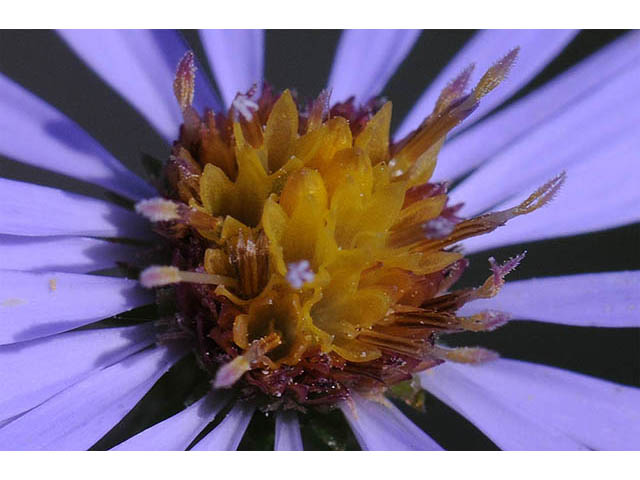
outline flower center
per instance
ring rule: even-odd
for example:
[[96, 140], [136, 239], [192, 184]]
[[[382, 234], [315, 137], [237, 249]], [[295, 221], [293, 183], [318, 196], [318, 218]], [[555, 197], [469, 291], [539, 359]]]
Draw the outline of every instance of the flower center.
[[490, 330], [508, 321], [500, 312], [487, 312], [467, 318], [455, 315], [464, 302], [495, 295], [522, 256], [498, 266], [491, 258], [492, 274], [480, 288], [451, 291], [468, 263], [454, 246], [460, 240], [491, 231], [516, 216], [533, 211], [549, 201], [564, 179], [557, 177], [512, 209], [465, 220], [455, 215], [461, 205], [448, 205], [446, 183], [428, 183], [446, 134], [476, 108], [480, 99], [500, 83], [516, 56], [513, 51], [487, 71], [471, 93], [465, 93], [470, 71], [466, 70], [443, 91], [433, 111], [420, 128], [398, 143], [389, 142], [392, 103], [375, 101], [357, 109], [352, 100], [331, 106], [326, 92], [301, 109], [290, 90], [277, 95], [268, 87], [238, 95], [226, 115], [207, 110], [202, 116], [193, 109], [194, 68], [192, 54], [186, 54], [178, 68], [174, 89], [185, 119], [165, 170], [162, 198], [140, 202], [136, 209], [151, 220], [171, 251], [171, 266], [151, 267], [141, 274], [141, 283], [149, 288], [170, 285], [176, 300], [175, 328], [189, 335], [203, 367], [209, 371], [217, 388], [236, 386], [243, 395], [262, 398], [272, 408], [331, 404], [348, 397], [351, 390], [372, 395], [446, 360], [474, 362], [492, 355], [481, 349], [447, 349], [437, 344], [439, 334], [467, 330]]

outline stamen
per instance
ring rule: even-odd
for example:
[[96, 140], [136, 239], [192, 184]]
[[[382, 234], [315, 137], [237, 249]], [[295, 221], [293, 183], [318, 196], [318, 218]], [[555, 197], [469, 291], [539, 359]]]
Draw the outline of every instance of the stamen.
[[514, 207], [502, 211], [494, 212], [465, 220], [457, 224], [452, 233], [446, 238], [427, 242], [419, 248], [423, 251], [429, 251], [444, 248], [467, 238], [488, 233], [503, 225], [508, 221], [518, 216], [530, 213], [548, 204], [554, 197], [562, 186], [566, 178], [566, 172], [563, 172], [558, 175], [534, 191], [525, 201]]
[[233, 287], [237, 285], [236, 279], [220, 275], [186, 271], [181, 271], [172, 266], [151, 266], [142, 271], [139, 278], [140, 283], [146, 288], [153, 288], [183, 282], [203, 284], [221, 285]]
[[176, 73], [173, 85], [174, 93], [180, 107], [183, 112], [189, 108], [193, 102], [195, 86], [195, 77], [196, 69], [194, 61], [194, 55], [192, 51], [187, 51], [179, 62]]
[[282, 341], [279, 335], [275, 333], [271, 334], [258, 340], [252, 342], [247, 351], [230, 362], [220, 367], [217, 373], [213, 384], [214, 388], [227, 388], [232, 386], [235, 382], [241, 378], [243, 374], [255, 367], [261, 362], [270, 363], [268, 358], [265, 355], [280, 345]]
[[[235, 98], [232, 103], [232, 107], [234, 108], [236, 113], [242, 116], [247, 122], [251, 121], [253, 117], [253, 113], [259, 109], [259, 105], [254, 101], [250, 99], [248, 95], [242, 94], [237, 94]], [[236, 120], [238, 119], [236, 114]]]
[[301, 261], [288, 264], [288, 270], [286, 276], [288, 283], [295, 289], [299, 289], [306, 283], [312, 282], [316, 276], [310, 267], [310, 264], [308, 260], [303, 260]]
[[212, 238], [217, 234], [222, 222], [221, 218], [211, 216], [205, 212], [180, 203], [158, 197], [157, 198], [142, 200], [135, 205], [136, 212], [144, 216], [154, 223], [161, 222], [177, 222], [177, 224], [168, 226], [164, 225], [159, 228], [155, 228], [157, 232], [165, 236], [172, 237], [179, 237], [184, 234], [185, 227], [189, 226], [199, 231], [200, 234], [208, 238]]
[[181, 219], [178, 213], [178, 204], [170, 200], [167, 200], [159, 197], [157, 198], [147, 199], [139, 201], [135, 206], [135, 212], [144, 216], [153, 222], [169, 221]]

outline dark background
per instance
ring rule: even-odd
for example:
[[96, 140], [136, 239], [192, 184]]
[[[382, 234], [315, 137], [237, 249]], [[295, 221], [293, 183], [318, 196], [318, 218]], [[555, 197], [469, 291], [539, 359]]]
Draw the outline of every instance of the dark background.
[[[52, 31], [1, 31], [0, 36], [0, 71], [35, 93], [79, 123], [116, 157], [139, 174], [144, 173], [140, 161], [143, 153], [162, 160], [169, 154], [166, 145], [141, 116], [82, 63]], [[612, 329], [572, 327], [525, 321], [514, 321], [495, 332], [482, 334], [464, 334], [446, 339], [450, 345], [476, 344], [497, 350], [505, 357], [527, 360], [565, 368], [626, 384], [640, 386], [640, 329]], [[488, 256], [504, 259], [527, 249], [529, 253], [522, 265], [509, 276], [510, 280], [549, 275], [640, 269], [640, 227], [635, 225], [601, 232], [496, 249], [470, 256], [471, 266], [460, 284], [475, 285], [486, 277]], [[278, 88], [296, 88], [302, 96], [316, 96], [326, 83], [340, 32], [332, 30], [279, 30], [266, 33], [265, 79]], [[394, 101], [394, 125], [398, 123], [429, 82], [474, 32], [470, 30], [424, 32], [382, 94]], [[113, 443], [178, 410], [200, 377], [192, 371], [194, 366], [187, 361], [167, 375], [128, 417], [96, 447], [107, 448]], [[406, 413], [447, 449], [480, 449], [496, 447], [468, 422], [433, 397], [427, 396], [426, 415], [401, 406]], [[581, 32], [564, 52], [510, 101], [515, 100], [623, 33], [619, 31], [598, 30]], [[0, 156], [0, 176], [47, 185], [101, 198], [108, 196], [101, 188], [33, 167]], [[320, 420], [311, 416], [303, 422], [304, 444], [309, 448], [357, 448], [338, 412]], [[241, 447], [250, 449], [271, 448], [273, 418], [256, 415]], [[212, 78], [196, 32], [184, 31], [184, 37], [199, 56], [207, 74]]]

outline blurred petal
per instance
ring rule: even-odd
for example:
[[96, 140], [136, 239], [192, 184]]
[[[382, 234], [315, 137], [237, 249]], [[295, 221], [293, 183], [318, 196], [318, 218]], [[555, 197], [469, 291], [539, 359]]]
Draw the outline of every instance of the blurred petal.
[[515, 318], [534, 320], [578, 326], [607, 327], [613, 328], [628, 327], [640, 327], [640, 308], [638, 304], [638, 294], [640, 290], [640, 271], [597, 273], [544, 278], [507, 282], [498, 295], [490, 299], [477, 300], [467, 304], [460, 310], [460, 315], [468, 315], [490, 309], [508, 312]]
[[[530, 185], [543, 182], [563, 169], [598, 157], [621, 141], [629, 140], [638, 145], [637, 125], [640, 118], [640, 91], [637, 87], [637, 80], [640, 70], [640, 64], [619, 75], [596, 93], [590, 96], [523, 139], [506, 149], [459, 184], [452, 193], [452, 202], [465, 201], [466, 205], [461, 212], [466, 215], [477, 214], [523, 191]], [[611, 162], [602, 160], [597, 170], [612, 170]], [[486, 185], [497, 185], [489, 190]]]
[[74, 122], [51, 106], [4, 76], [0, 74], [0, 128], [3, 133], [0, 137], [0, 153], [19, 161], [96, 184], [135, 200], [153, 195], [153, 188], [118, 162], [109, 153]]
[[90, 373], [113, 364], [149, 345], [155, 340], [153, 329], [149, 324], [140, 326], [85, 330], [66, 333], [21, 343], [0, 346], [0, 362], [3, 366], [0, 370], [0, 419], [5, 419], [16, 415], [34, 407], [71, 385], [86, 377]]
[[139, 287], [137, 281], [120, 278], [56, 272], [31, 273], [12, 270], [0, 270], [0, 344], [19, 342], [55, 334], [91, 323], [151, 302], [155, 299], [152, 293]]
[[[59, 34], [83, 61], [87, 63], [104, 81], [117, 91], [130, 103], [170, 142], [177, 137], [182, 118], [180, 110], [174, 97], [172, 85], [178, 63], [189, 47], [183, 40], [179, 33], [173, 30], [60, 30]], [[200, 68], [196, 76], [194, 107], [201, 109], [206, 106], [216, 109], [220, 106]]]
[[225, 405], [229, 399], [227, 395], [218, 391], [206, 396], [180, 412], [130, 438], [117, 446], [112, 450], [147, 451], [185, 450], [194, 439]]
[[200, 37], [206, 52], [208, 60], [214, 74], [225, 105], [229, 107], [238, 92], [247, 92], [255, 83], [260, 89], [263, 78], [264, 52], [264, 30], [200, 30]]
[[[640, 170], [638, 166], [638, 152], [640, 148], [640, 136], [635, 135], [634, 127], [630, 126], [628, 136], [590, 153], [585, 152], [583, 162], [566, 168], [567, 174], [566, 180], [556, 197], [548, 206], [522, 218], [515, 219], [506, 226], [498, 229], [490, 234], [464, 240], [463, 245], [468, 252], [474, 252], [492, 247], [572, 235], [621, 226], [640, 221], [640, 210], [636, 207], [640, 201]], [[515, 197], [496, 207], [497, 211], [517, 204], [522, 200], [542, 182], [536, 181], [523, 189], [527, 192]]]
[[75, 194], [52, 188], [0, 178], [0, 233], [4, 234], [34, 236], [63, 235], [77, 235], [111, 237], [128, 237], [147, 239], [151, 234], [145, 221], [135, 214], [121, 207], [96, 199]]
[[362, 103], [379, 94], [410, 51], [421, 32], [420, 30], [345, 30], [342, 34], [335, 56], [328, 86], [332, 91], [331, 98], [335, 101], [343, 101], [354, 95], [357, 103]]
[[[485, 386], [459, 370], [458, 365], [449, 362], [419, 374], [420, 381], [423, 387], [443, 402], [465, 417], [503, 450], [585, 450], [585, 446], [549, 425], [545, 425], [528, 418], [524, 413], [517, 411], [505, 397], [494, 395], [483, 387]], [[475, 369], [483, 368], [485, 364]]]
[[[501, 406], [506, 405], [520, 416], [540, 425], [588, 448], [607, 450], [637, 450], [640, 445], [640, 389], [625, 386], [556, 368], [514, 360], [499, 359], [476, 366], [446, 363], [420, 375], [422, 385], [437, 396], [443, 395], [453, 402], [442, 399], [462, 413], [502, 447], [508, 449], [573, 449], [570, 445], [553, 444], [545, 443], [535, 437], [535, 432], [523, 424], [519, 426], [508, 416], [497, 413]], [[499, 443], [494, 438], [507, 431], [508, 436]], [[478, 413], [483, 408], [487, 409], [486, 418], [482, 418]]]
[[80, 450], [87, 449], [93, 445], [124, 417], [181, 355], [181, 352], [162, 348], [154, 348], [134, 355], [119, 363], [105, 369], [74, 385], [0, 429], [0, 450]]
[[298, 418], [297, 414], [293, 411], [285, 411], [283, 412], [279, 412], [276, 417], [276, 425], [274, 450], [293, 451], [300, 451], [304, 450]]
[[407, 418], [391, 403], [384, 404], [374, 401], [367, 400], [359, 396], [353, 395], [354, 409], [349, 404], [343, 403], [340, 407], [363, 450], [441, 450], [443, 449], [424, 432]]
[[484, 30], [477, 33], [448, 64], [422, 95], [394, 134], [394, 138], [400, 139], [419, 126], [422, 121], [430, 114], [440, 93], [448, 83], [471, 64], [477, 65], [470, 79], [470, 84], [477, 82], [487, 69], [512, 49], [519, 46], [520, 50], [517, 61], [506, 80], [493, 92], [482, 100], [479, 107], [464, 123], [465, 128], [481, 118], [510, 97], [531, 80], [552, 60], [562, 51], [578, 32], [577, 30], [537, 30]]
[[518, 140], [576, 103], [582, 100], [586, 96], [599, 94], [598, 87], [640, 62], [640, 32], [632, 32], [621, 37], [536, 90], [527, 96], [502, 110], [479, 124], [455, 137], [445, 144], [440, 154], [433, 180], [450, 180], [460, 177], [476, 166], [498, 154], [510, 143]]
[[199, 451], [236, 450], [241, 441], [243, 436], [255, 410], [255, 406], [242, 402], [236, 404], [219, 425], [218, 425], [192, 448], [193, 451]]
[[115, 266], [116, 261], [132, 259], [140, 249], [128, 245], [91, 238], [81, 237], [29, 237], [0, 234], [0, 256], [3, 268], [8, 269], [26, 271], [53, 271], [77, 273], [85, 273]]

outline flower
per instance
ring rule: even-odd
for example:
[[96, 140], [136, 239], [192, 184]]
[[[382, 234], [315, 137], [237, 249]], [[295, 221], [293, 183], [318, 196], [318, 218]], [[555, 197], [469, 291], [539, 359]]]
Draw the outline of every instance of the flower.
[[[158, 243], [140, 214], [111, 203], [21, 182], [0, 179], [0, 228], [3, 257], [0, 331], [3, 391], [0, 395], [0, 447], [10, 449], [82, 449], [91, 447], [128, 413], [165, 372], [185, 355], [185, 332], [204, 307], [217, 313], [217, 328], [195, 339], [229, 347], [224, 353], [199, 343], [201, 366], [216, 353], [214, 389], [185, 408], [117, 445], [121, 449], [236, 449], [254, 413], [255, 403], [235, 400], [232, 386], [258, 365], [268, 372], [252, 385], [265, 391], [266, 378], [282, 364], [295, 368], [304, 348], [316, 345], [295, 322], [306, 307], [304, 292], [322, 291], [326, 320], [318, 312], [305, 327], [318, 330], [319, 347], [355, 364], [354, 353], [377, 356], [396, 349], [391, 343], [409, 339], [396, 322], [386, 332], [362, 326], [378, 326], [391, 307], [394, 315], [420, 317], [425, 301], [441, 302], [428, 313], [444, 316], [442, 303], [453, 302], [457, 314], [439, 319], [469, 330], [493, 330], [512, 317], [602, 327], [638, 327], [638, 272], [611, 272], [504, 282], [504, 276], [522, 260], [520, 256], [501, 264], [490, 258], [491, 274], [480, 288], [445, 293], [463, 270], [460, 253], [448, 249], [448, 239], [461, 240], [468, 251], [608, 228], [637, 221], [635, 99], [639, 38], [635, 32], [622, 37], [546, 85], [455, 137], [443, 147], [435, 173], [432, 147], [467, 114], [472, 125], [526, 82], [572, 39], [574, 31], [490, 31], [477, 34], [422, 97], [394, 135], [400, 141], [436, 107], [436, 114], [387, 158], [390, 106], [365, 103], [379, 93], [418, 36], [414, 31], [348, 31], [342, 36], [330, 79], [335, 120], [350, 118], [342, 138], [351, 136], [343, 163], [291, 169], [283, 178], [267, 176], [289, 165], [303, 119], [307, 134], [320, 131], [307, 147], [330, 147], [327, 97], [322, 95], [302, 116], [289, 91], [276, 99], [267, 88], [260, 93], [250, 88], [262, 75], [262, 33], [255, 31], [202, 31], [201, 36], [223, 99], [218, 100], [173, 32], [60, 32], [75, 52], [148, 119], [169, 142], [177, 138], [177, 125], [184, 124], [167, 167], [169, 201], [127, 170], [66, 117], [7, 78], [1, 76], [3, 111], [9, 133], [0, 139], [0, 152], [24, 162], [94, 183], [136, 202], [136, 209], [177, 247], [175, 261], [145, 269], [139, 280], [146, 287], [177, 284], [179, 312], [157, 322], [109, 328], [79, 328], [155, 301], [161, 315], [175, 303], [168, 288], [155, 297], [133, 279], [91, 274], [123, 259], [135, 262], [146, 242]], [[502, 449], [638, 449], [638, 389], [543, 365], [497, 358], [490, 352], [409, 341], [402, 346], [428, 353], [434, 364], [411, 366], [419, 385], [462, 414]], [[374, 388], [357, 389], [364, 371], [353, 367], [356, 373], [329, 386], [350, 384], [347, 400], [338, 404], [362, 449], [439, 449], [438, 443], [383, 397], [365, 398]], [[348, 264], [333, 270], [323, 256], [352, 245], [368, 245], [367, 253], [412, 274], [438, 274], [436, 291], [424, 295], [412, 311], [399, 311], [395, 297], [382, 288], [413, 281], [412, 275], [385, 275]], [[349, 176], [357, 199], [374, 174], [346, 155], [356, 155], [354, 144], [378, 165], [376, 180], [387, 192], [365, 216], [345, 207], [341, 228], [325, 236], [326, 195], [338, 193]], [[275, 448], [301, 449], [299, 414], [287, 410], [276, 413]], [[397, 253], [416, 239], [431, 246], [424, 258], [437, 264], [430, 273]], [[203, 114], [207, 106], [219, 111], [229, 105], [236, 150], [228, 154], [229, 142], [215, 132], [226, 118]], [[491, 45], [518, 45], [523, 55], [504, 86], [487, 95], [502, 80], [513, 61], [513, 53], [491, 67], [500, 54]], [[486, 236], [468, 238], [545, 204], [565, 182], [555, 203]], [[353, 273], [371, 289], [357, 302], [340, 291]], [[262, 134], [269, 149], [266, 170], [242, 171], [262, 144]], [[472, 74], [469, 58], [490, 67], [469, 96], [462, 94]], [[390, 391], [413, 405], [420, 403], [416, 383], [398, 385]], [[224, 253], [189, 242], [195, 229], [202, 238], [223, 242]], [[260, 254], [279, 265], [279, 274], [267, 276]], [[449, 208], [444, 181], [458, 179], [474, 170], [451, 191]], [[254, 226], [268, 218], [263, 238], [237, 223]], [[405, 228], [393, 230], [390, 221], [406, 210]], [[390, 254], [375, 242], [381, 233], [392, 240]], [[229, 270], [249, 258], [246, 276]], [[283, 321], [260, 334], [252, 330], [270, 324], [264, 318]], [[439, 195], [441, 203], [432, 216], [424, 211]], [[207, 160], [189, 158], [194, 143]], [[352, 323], [336, 321], [336, 313], [348, 312]], [[566, 143], [567, 133], [578, 129], [582, 137]], [[343, 330], [354, 324], [366, 339]], [[425, 208], [410, 210], [412, 194]], [[172, 93], [169, 88], [180, 57]]]

